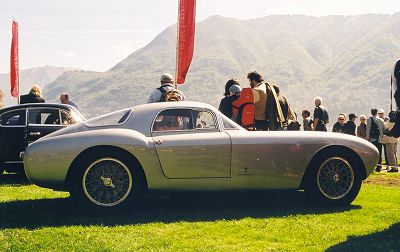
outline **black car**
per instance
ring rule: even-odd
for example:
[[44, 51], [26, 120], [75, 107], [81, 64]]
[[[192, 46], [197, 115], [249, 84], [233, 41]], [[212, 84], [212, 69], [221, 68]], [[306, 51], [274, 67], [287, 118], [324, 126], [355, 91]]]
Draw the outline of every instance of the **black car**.
[[33, 142], [42, 137], [67, 126], [73, 124], [83, 121], [84, 119], [80, 112], [73, 107], [68, 105], [61, 104], [39, 103], [33, 104], [26, 104], [4, 108], [0, 110], [0, 175], [5, 171], [10, 172], [23, 172], [23, 162], [21, 158], [21, 154], [31, 142]]

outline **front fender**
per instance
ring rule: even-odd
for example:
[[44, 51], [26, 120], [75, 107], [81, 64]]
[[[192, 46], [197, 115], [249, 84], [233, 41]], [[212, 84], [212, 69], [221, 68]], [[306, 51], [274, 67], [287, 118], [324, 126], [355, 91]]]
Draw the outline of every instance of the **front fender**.
[[[67, 176], [68, 170], [75, 159], [82, 151], [94, 146], [115, 146], [126, 150], [133, 154], [148, 151], [149, 147], [148, 138], [139, 132], [127, 129], [100, 129], [90, 131], [80, 132], [57, 136], [41, 139], [29, 145], [25, 152], [24, 161], [25, 172], [30, 181], [37, 185], [45, 187], [54, 188], [63, 187]], [[139, 162], [141, 155], [135, 155]]]

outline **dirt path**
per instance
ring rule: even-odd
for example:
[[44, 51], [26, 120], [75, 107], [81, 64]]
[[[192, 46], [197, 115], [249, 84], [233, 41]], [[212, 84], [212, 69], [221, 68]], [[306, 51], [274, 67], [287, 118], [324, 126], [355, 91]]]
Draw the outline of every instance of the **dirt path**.
[[400, 173], [395, 173], [391, 174], [387, 173], [376, 173], [369, 176], [365, 181], [364, 179], [363, 183], [370, 184], [375, 184], [380, 185], [400, 187]]

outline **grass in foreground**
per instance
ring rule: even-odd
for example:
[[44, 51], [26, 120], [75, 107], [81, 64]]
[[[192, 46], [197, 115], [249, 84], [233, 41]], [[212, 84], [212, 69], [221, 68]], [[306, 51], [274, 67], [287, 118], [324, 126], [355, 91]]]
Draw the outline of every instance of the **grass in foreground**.
[[319, 208], [306, 203], [302, 192], [286, 192], [258, 195], [256, 199], [242, 196], [186, 197], [175, 197], [167, 199], [150, 199], [137, 209], [131, 212], [114, 215], [95, 216], [75, 209], [67, 194], [40, 188], [29, 184], [24, 179], [15, 179], [10, 175], [0, 176], [0, 251], [120, 251], [159, 250], [180, 251], [185, 250], [208, 251], [266, 251], [271, 250], [322, 251], [327, 249], [331, 251], [400, 251], [400, 174], [373, 174], [363, 185], [360, 193], [353, 205], [339, 208]]

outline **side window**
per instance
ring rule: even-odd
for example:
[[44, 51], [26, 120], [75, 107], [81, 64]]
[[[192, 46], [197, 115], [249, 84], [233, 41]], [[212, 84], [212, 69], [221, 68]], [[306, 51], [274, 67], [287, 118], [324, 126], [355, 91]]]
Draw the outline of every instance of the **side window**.
[[193, 113], [196, 127], [196, 129], [217, 129], [213, 114], [209, 111], [195, 111], [194, 109]]
[[29, 124], [53, 125], [60, 125], [61, 123], [59, 109], [39, 108], [28, 109], [28, 120]]
[[26, 110], [24, 109], [19, 109], [21, 110], [16, 110], [7, 112], [1, 115], [0, 117], [0, 121], [1, 125], [6, 126], [10, 126], [25, 125], [26, 123]]
[[191, 110], [187, 109], [169, 109], [171, 110], [166, 110], [159, 113], [153, 124], [153, 131], [161, 131], [182, 130], [186, 130], [193, 129], [193, 125], [192, 121]]

